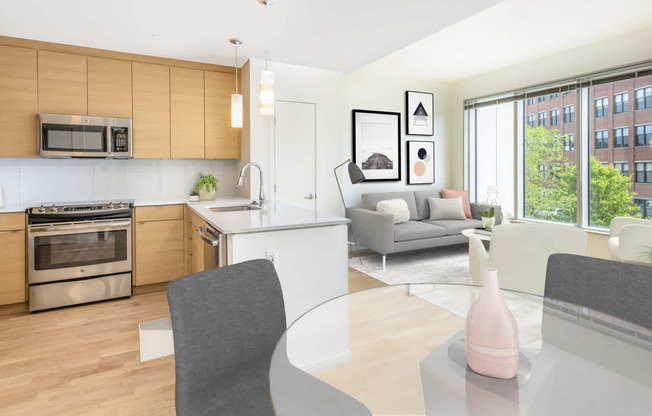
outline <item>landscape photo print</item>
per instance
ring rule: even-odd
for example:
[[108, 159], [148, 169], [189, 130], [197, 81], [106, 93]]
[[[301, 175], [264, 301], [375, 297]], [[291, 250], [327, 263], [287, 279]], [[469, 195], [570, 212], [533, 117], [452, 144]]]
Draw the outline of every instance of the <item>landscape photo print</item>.
[[365, 175], [365, 181], [397, 181], [401, 179], [400, 172], [400, 113], [363, 110], [352, 110], [353, 140], [353, 162], [357, 164]]

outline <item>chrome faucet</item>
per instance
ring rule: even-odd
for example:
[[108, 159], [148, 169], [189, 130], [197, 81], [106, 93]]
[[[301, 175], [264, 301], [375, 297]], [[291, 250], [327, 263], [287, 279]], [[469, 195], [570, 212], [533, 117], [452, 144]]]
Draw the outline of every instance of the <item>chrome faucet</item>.
[[260, 175], [260, 180], [259, 199], [257, 202], [253, 200], [252, 204], [256, 204], [262, 206], [265, 199], [264, 190], [263, 173], [262, 169], [260, 165], [254, 162], [250, 162], [243, 166], [241, 170], [240, 175], [237, 181], [236, 186], [241, 187], [243, 184], [245, 172], [248, 167], [251, 166], [257, 167]]

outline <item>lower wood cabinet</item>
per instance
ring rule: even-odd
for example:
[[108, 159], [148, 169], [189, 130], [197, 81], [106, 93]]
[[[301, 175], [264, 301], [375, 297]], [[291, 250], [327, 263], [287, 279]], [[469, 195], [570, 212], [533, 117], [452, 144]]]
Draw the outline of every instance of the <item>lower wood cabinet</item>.
[[7, 213], [5, 214], [0, 214], [0, 305], [19, 303], [26, 301], [26, 283], [25, 256], [26, 252], [25, 243], [25, 213]]
[[139, 286], [167, 282], [184, 275], [184, 234], [183, 205], [164, 205], [166, 206], [135, 207], [134, 253], [134, 285]]
[[204, 271], [204, 254], [203, 241], [197, 232], [199, 228], [204, 225], [203, 219], [190, 208], [186, 207], [186, 228], [188, 273], [195, 273]]

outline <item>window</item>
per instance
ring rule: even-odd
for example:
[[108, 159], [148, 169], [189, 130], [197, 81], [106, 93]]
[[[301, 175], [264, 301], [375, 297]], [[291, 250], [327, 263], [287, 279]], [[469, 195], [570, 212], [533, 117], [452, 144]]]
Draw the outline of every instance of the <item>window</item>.
[[574, 151], [574, 134], [567, 134], [565, 137], [565, 151], [570, 152], [570, 151]]
[[546, 100], [546, 96], [539, 96], [538, 98], [538, 102], [545, 102]]
[[551, 111], [551, 126], [555, 125], [559, 125], [560, 111], [559, 109], [554, 109], [552, 110]]
[[639, 207], [639, 212], [642, 216], [642, 218], [647, 218], [652, 217], [652, 199], [646, 198], [635, 198], [634, 200], [635, 204]]
[[652, 124], [647, 124], [645, 125], [640, 125], [635, 127], [636, 131], [636, 146], [650, 146], [650, 140], [652, 136]]
[[536, 101], [536, 99], [534, 98], [528, 98], [527, 103], [529, 105], [534, 105]]
[[558, 98], [559, 96], [559, 94], [558, 93], [550, 95], [550, 99]]
[[624, 148], [629, 147], [628, 127], [623, 127], [614, 129], [614, 148]]
[[635, 162], [636, 173], [635, 178], [636, 183], [652, 183], [652, 162]]
[[645, 87], [647, 88], [642, 88], [635, 91], [636, 99], [636, 110], [646, 109], [648, 108], [652, 108], [652, 87]]
[[607, 149], [608, 147], [608, 131], [606, 130], [599, 130], [595, 132], [595, 149]]
[[629, 175], [629, 163], [627, 162], [614, 162], [614, 168], [615, 168], [620, 171], [622, 175], [628, 177]]
[[595, 117], [602, 117], [607, 116], [608, 112], [608, 98], [606, 97], [602, 97], [604, 98], [599, 98], [595, 100]]
[[531, 114], [527, 116], [527, 123], [530, 127], [535, 128], [536, 126], [536, 116], [535, 114]]
[[539, 120], [538, 125], [541, 126], [546, 127], [547, 123], [547, 112], [540, 112], [539, 115]]
[[574, 116], [574, 105], [571, 105], [564, 107], [564, 123], [567, 123], [574, 122], [575, 117]]
[[629, 112], [629, 95], [627, 91], [622, 93], [616, 94], [614, 96], [614, 114], [618, 114], [625, 113]]

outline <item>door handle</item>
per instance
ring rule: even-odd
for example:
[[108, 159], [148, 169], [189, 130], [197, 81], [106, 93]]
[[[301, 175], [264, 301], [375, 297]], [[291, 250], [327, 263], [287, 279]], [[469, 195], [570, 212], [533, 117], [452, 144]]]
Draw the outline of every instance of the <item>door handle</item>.
[[311, 200], [316, 198], [317, 197], [316, 194], [313, 194], [312, 193], [308, 194], [308, 195], [304, 197], [304, 199], [308, 199]]

